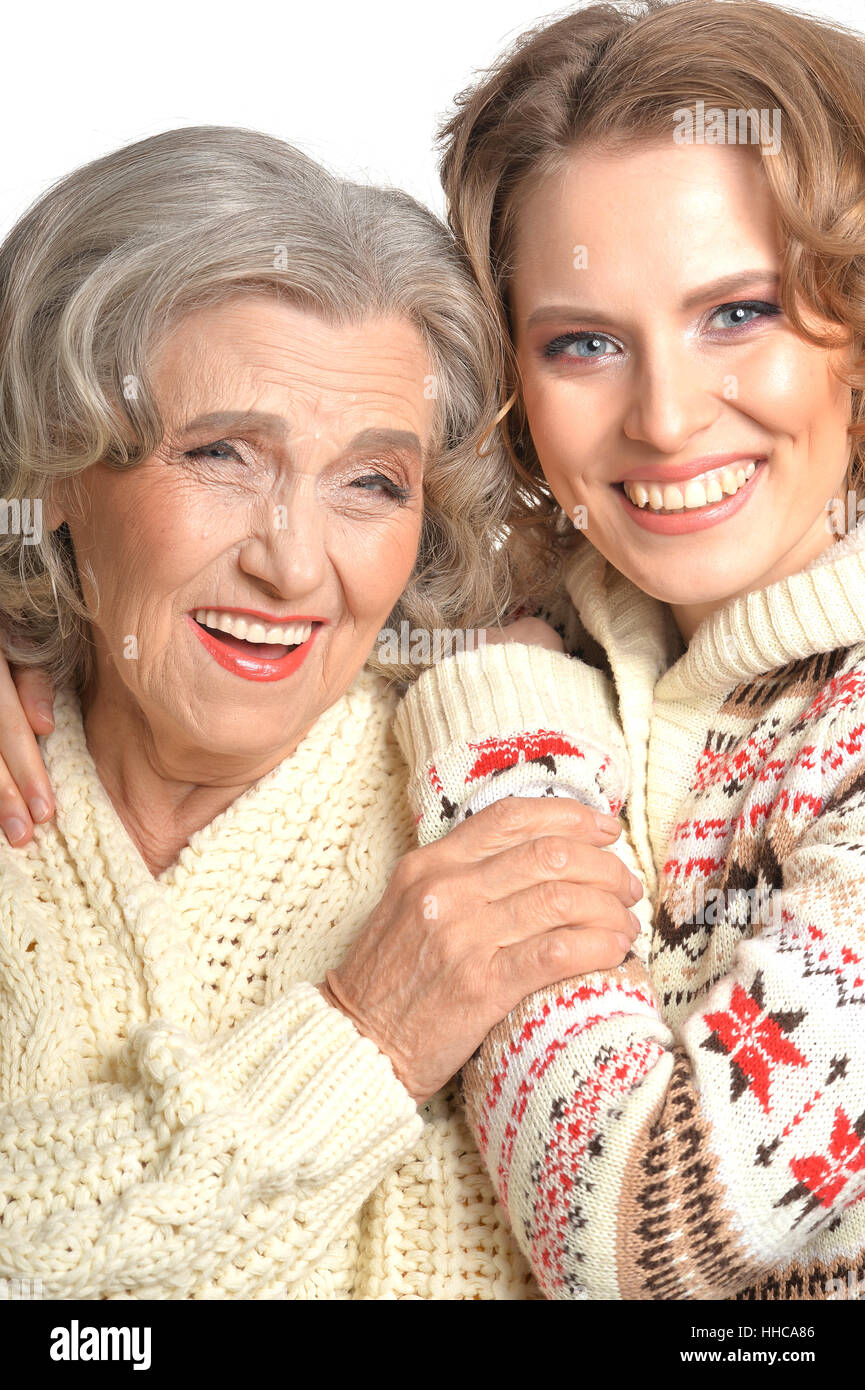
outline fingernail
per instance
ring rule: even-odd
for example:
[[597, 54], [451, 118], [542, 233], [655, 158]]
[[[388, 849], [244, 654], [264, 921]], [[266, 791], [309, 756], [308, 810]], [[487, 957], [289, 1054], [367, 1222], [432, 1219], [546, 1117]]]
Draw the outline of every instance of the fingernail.
[[642, 925], [637, 915], [631, 911], [629, 915], [636, 931], [638, 935], [642, 928]]
[[53, 723], [54, 721], [53, 711], [50, 702], [44, 700], [36, 702], [35, 707], [36, 712], [43, 718]]
[[50, 813], [50, 805], [43, 797], [37, 796], [32, 799], [28, 804], [33, 820], [38, 822], [48, 817]]
[[620, 946], [624, 951], [629, 952], [632, 944], [631, 940], [623, 933], [617, 933], [615, 935]]
[[617, 819], [605, 813], [596, 813], [596, 821], [599, 827], [606, 832], [613, 833], [617, 832], [620, 828], [619, 823]]
[[632, 892], [638, 898], [643, 895], [643, 887], [636, 875], [631, 874], [630, 880], [630, 884]]
[[24, 822], [18, 818], [11, 818], [5, 823], [4, 828], [7, 838], [11, 844], [23, 837], [27, 832], [27, 828]]

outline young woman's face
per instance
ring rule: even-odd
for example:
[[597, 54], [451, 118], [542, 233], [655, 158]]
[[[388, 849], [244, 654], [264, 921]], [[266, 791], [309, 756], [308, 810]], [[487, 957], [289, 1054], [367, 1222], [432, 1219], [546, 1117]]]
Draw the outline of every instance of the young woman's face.
[[834, 541], [832, 497], [846, 497], [851, 392], [834, 377], [830, 364], [847, 360], [848, 347], [818, 348], [797, 337], [778, 307], [777, 284], [780, 250], [775, 218], [756, 151], [734, 146], [679, 146], [671, 141], [612, 155], [594, 149], [576, 154], [564, 175], [548, 178], [524, 204], [516, 234], [511, 312], [528, 422], [544, 473], [556, 500], [605, 557], [644, 591], [670, 604], [686, 642], [701, 619], [727, 599], [795, 573]]

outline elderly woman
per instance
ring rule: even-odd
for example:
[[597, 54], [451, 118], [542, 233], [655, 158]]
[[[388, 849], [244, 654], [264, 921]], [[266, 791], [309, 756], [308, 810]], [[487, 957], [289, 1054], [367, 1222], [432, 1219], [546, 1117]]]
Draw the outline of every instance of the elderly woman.
[[[0, 250], [0, 461], [4, 499], [30, 503], [38, 534], [14, 528], [0, 540], [0, 595], [5, 651], [18, 672], [41, 664], [58, 687], [53, 732], [33, 715], [57, 807], [16, 761], [17, 734], [6, 762], [31, 799], [36, 832], [11, 782], [3, 789], [0, 906], [0, 1275], [41, 1279], [46, 1298], [539, 1297], [448, 1082], [498, 1021], [529, 992], [581, 970], [618, 966], [636, 935], [637, 885], [613, 845], [617, 823], [567, 799], [520, 799], [483, 808], [444, 841], [417, 849], [404, 760], [391, 728], [399, 681], [412, 673], [376, 658], [377, 634], [406, 620], [425, 629], [489, 622], [507, 601], [511, 562], [496, 541], [514, 498], [499, 451], [473, 448], [494, 421], [494, 329], [442, 226], [403, 194], [341, 183], [285, 144], [248, 131], [202, 128], [163, 133], [86, 166], [48, 191], [18, 223]], [[575, 683], [551, 715], [575, 719], [581, 696]], [[15, 691], [7, 678], [3, 727], [14, 729]]]

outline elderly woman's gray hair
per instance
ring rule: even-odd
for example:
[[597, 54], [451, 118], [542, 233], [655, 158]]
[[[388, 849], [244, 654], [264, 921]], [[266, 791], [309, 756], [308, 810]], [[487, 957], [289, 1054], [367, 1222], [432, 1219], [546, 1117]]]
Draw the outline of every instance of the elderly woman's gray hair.
[[[247, 291], [271, 292], [338, 325], [380, 313], [405, 318], [417, 326], [429, 353], [437, 416], [424, 489], [424, 524], [414, 572], [389, 624], [426, 630], [485, 626], [506, 612], [512, 591], [514, 551], [501, 543], [514, 485], [497, 429], [499, 353], [497, 333], [446, 229], [435, 216], [402, 191], [343, 181], [276, 137], [237, 128], [202, 126], [164, 132], [85, 165], [49, 189], [21, 218], [0, 248], [0, 489], [9, 517], [36, 515], [54, 480], [70, 479], [97, 461], [119, 469], [133, 467], [156, 450], [165, 433], [148, 382], [148, 362], [185, 313]], [[18, 519], [0, 535], [0, 618], [4, 653], [13, 664], [45, 666], [53, 681], [85, 688], [93, 669], [89, 625], [68, 528], [42, 532]], [[374, 650], [368, 664], [390, 678], [410, 679], [420, 668], [378, 661]]]

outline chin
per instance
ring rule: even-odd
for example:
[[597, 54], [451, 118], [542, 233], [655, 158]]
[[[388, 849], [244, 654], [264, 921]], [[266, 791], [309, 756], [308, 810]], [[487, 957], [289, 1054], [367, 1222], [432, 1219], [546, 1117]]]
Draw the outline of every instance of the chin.
[[692, 569], [680, 577], [670, 573], [670, 567], [665, 565], [663, 574], [628, 562], [626, 556], [620, 561], [614, 559], [610, 562], [639, 588], [659, 601], [675, 606], [714, 604], [719, 605], [734, 597], [748, 587], [757, 584], [759, 576], [744, 575], [739, 571], [726, 577], [720, 574], [715, 566], [707, 567], [706, 574], [702, 577]]

